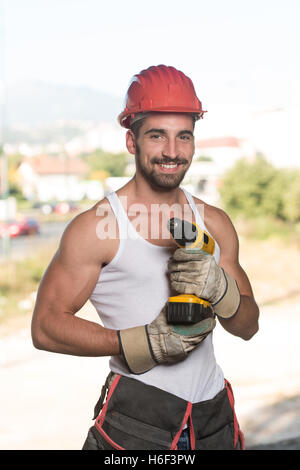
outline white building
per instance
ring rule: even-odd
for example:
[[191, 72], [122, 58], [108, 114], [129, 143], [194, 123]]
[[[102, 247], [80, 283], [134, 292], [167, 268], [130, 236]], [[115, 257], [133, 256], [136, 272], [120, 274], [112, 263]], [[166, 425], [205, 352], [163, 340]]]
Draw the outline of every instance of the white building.
[[24, 197], [30, 200], [48, 201], [55, 200], [61, 201], [66, 200], [81, 200], [85, 195], [84, 185], [82, 185], [83, 180], [88, 170], [88, 166], [82, 161], [75, 157], [62, 156], [58, 157], [50, 157], [46, 155], [42, 155], [38, 157], [25, 158], [19, 166], [17, 171], [18, 173], [18, 180], [23, 192]]

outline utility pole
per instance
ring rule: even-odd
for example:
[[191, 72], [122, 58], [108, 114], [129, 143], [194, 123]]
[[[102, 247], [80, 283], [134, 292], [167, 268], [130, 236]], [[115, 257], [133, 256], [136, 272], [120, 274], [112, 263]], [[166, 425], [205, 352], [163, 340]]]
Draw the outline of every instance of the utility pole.
[[[5, 142], [6, 118], [6, 88], [5, 65], [5, 26], [4, 5], [4, 1], [0, 0], [0, 98], [3, 97], [0, 101], [1, 116], [0, 119], [0, 173], [1, 177], [0, 186], [1, 190], [0, 194], [0, 198], [4, 207], [4, 223], [8, 218], [8, 198], [9, 194], [8, 175], [8, 164], [4, 146]], [[4, 257], [8, 257], [10, 253], [10, 234], [5, 232], [2, 237], [2, 253]]]

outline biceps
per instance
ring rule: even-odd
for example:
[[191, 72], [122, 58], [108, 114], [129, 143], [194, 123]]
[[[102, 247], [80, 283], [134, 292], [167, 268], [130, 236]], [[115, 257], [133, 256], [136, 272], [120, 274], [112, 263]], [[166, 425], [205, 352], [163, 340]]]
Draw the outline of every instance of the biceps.
[[64, 265], [59, 258], [55, 255], [43, 277], [39, 287], [37, 298], [35, 311], [42, 313], [56, 313], [63, 312], [75, 314], [86, 302], [91, 294], [98, 279], [100, 271], [100, 267], [96, 266], [82, 265]]

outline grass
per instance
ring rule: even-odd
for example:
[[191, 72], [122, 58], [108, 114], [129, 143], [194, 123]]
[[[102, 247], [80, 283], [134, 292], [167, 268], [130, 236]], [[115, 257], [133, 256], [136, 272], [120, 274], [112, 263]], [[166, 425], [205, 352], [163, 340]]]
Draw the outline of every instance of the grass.
[[47, 245], [47, 247], [41, 248], [33, 255], [21, 260], [9, 260], [1, 262], [0, 267], [0, 325], [10, 319], [22, 316], [32, 312], [34, 307], [35, 298], [38, 287], [44, 273], [56, 249], [56, 245]]
[[269, 217], [260, 217], [255, 219], [245, 219], [241, 218], [232, 220], [239, 235], [241, 235], [251, 240], [275, 240], [285, 244], [288, 243], [300, 248], [300, 223], [293, 224]]

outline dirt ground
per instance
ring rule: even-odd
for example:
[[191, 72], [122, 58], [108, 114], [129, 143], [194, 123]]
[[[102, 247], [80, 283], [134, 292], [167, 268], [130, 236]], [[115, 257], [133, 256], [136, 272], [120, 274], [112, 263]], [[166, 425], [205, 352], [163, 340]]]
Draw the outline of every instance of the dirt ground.
[[[215, 355], [234, 391], [238, 419], [245, 436], [248, 449], [300, 449], [300, 365], [299, 356], [300, 304], [300, 252], [294, 248], [287, 248], [276, 242], [251, 242], [241, 239], [240, 261], [251, 281], [256, 299], [260, 307], [260, 330], [248, 343], [225, 332], [219, 324], [214, 331]], [[33, 349], [30, 337], [30, 315], [3, 325], [0, 330], [0, 449], [81, 449], [89, 427], [93, 424], [92, 418], [94, 405], [98, 398], [102, 384], [108, 372], [108, 358], [83, 358], [50, 353]], [[78, 313], [82, 317], [98, 321], [96, 313], [89, 303]]]

